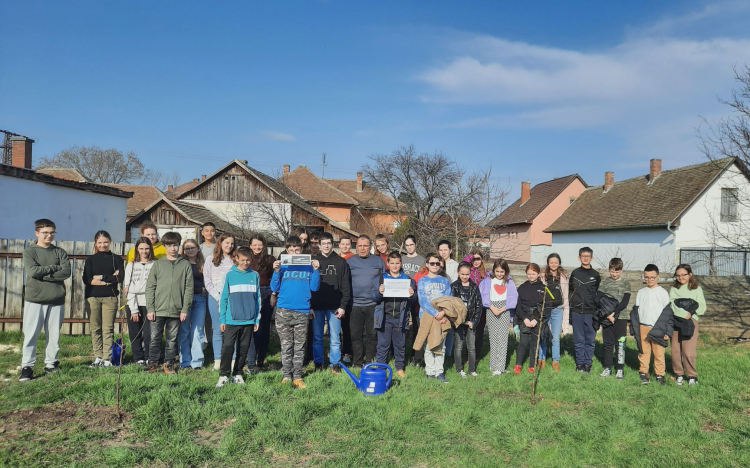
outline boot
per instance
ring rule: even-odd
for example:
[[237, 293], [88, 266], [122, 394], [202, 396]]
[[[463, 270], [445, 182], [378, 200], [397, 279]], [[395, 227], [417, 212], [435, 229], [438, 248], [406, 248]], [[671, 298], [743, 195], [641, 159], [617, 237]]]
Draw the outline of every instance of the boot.
[[552, 361], [551, 365], [554, 371], [555, 372], [559, 372], [560, 368], [559, 363], [559, 361]]
[[292, 381], [292, 385], [296, 388], [302, 389], [306, 388], [306, 386], [302, 378], [297, 378], [299, 379], [295, 379]]
[[537, 366], [540, 370], [544, 369], [545, 365], [545, 359], [540, 359], [538, 360], [537, 361]]
[[163, 366], [162, 365], [165, 374], [174, 374], [175, 372], [171, 363], [164, 363]]
[[158, 362], [154, 362], [148, 364], [145, 369], [147, 372], [152, 373], [156, 372], [159, 370], [159, 366]]

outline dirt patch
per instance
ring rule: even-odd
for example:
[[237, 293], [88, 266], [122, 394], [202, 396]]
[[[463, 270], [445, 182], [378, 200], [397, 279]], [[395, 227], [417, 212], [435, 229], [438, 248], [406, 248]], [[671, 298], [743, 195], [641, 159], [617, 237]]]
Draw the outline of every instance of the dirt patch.
[[701, 428], [704, 432], [720, 432], [724, 430], [723, 426], [717, 423], [709, 421], [704, 421], [704, 422]]
[[217, 446], [220, 444], [223, 434], [223, 430], [230, 426], [232, 423], [236, 422], [236, 418], [229, 418], [222, 421], [211, 424], [213, 430], [203, 429], [196, 431], [194, 441], [198, 444], [212, 446]]
[[20, 353], [20, 346], [19, 346], [15, 344], [0, 344], [0, 352], [10, 352], [18, 354]]
[[[92, 445], [113, 445], [134, 446], [127, 440], [133, 436], [129, 426], [130, 414], [123, 411], [121, 420], [116, 416], [114, 407], [67, 401], [62, 403], [45, 405], [37, 408], [25, 408], [0, 414], [0, 445], [12, 446], [23, 453], [27, 451], [26, 447], [37, 446], [53, 437], [65, 441], [54, 450], [65, 450], [69, 438], [83, 431], [92, 431], [108, 433], [103, 440], [91, 440]], [[80, 453], [80, 442], [69, 441], [71, 447]], [[24, 445], [16, 445], [22, 440]]]

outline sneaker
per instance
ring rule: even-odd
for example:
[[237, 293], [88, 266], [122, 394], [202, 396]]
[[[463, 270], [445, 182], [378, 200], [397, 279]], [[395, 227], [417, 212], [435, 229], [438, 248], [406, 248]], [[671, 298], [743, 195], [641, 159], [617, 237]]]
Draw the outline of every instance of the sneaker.
[[678, 386], [682, 386], [684, 381], [684, 376], [680, 375], [676, 377], [676, 383]]
[[229, 378], [225, 376], [220, 376], [215, 386], [216, 388], [220, 388], [222, 387], [228, 382]]
[[528, 370], [528, 372], [533, 373], [535, 372], [535, 368], [534, 367], [530, 367], [526, 370]]
[[469, 375], [473, 377], [477, 377], [479, 375], [475, 372], [471, 372]]
[[698, 384], [698, 380], [697, 377], [691, 377], [689, 378], [688, 379], [688, 385], [696, 385]]
[[499, 376], [503, 374], [503, 371], [497, 370], [492, 372], [492, 376]]
[[217, 370], [217, 372], [220, 368], [220, 360], [215, 360], [214, 363], [213, 370]]
[[29, 366], [27, 366], [22, 368], [21, 373], [19, 378], [19, 382], [28, 381], [32, 380], [33, 378], [33, 368]]
[[447, 384], [448, 382], [448, 381], [444, 375], [445, 374], [438, 374], [440, 375], [436, 376], [436, 379], [440, 380], [442, 383]]
[[158, 363], [152, 363], [148, 364], [145, 370], [150, 373], [153, 373], [158, 371], [159, 369]]
[[341, 370], [341, 368], [339, 364], [335, 364], [329, 367], [330, 371], [330, 372], [335, 375], [336, 375], [340, 374]]
[[112, 362], [109, 360], [103, 360], [101, 364], [99, 364], [103, 367], [109, 367], [113, 366]]
[[250, 373], [255, 374], [257, 374], [261, 372], [262, 371], [262, 367], [260, 366], [254, 366], [250, 371]]
[[611, 369], [607, 367], [606, 369], [605, 367], [599, 376], [605, 378], [610, 376], [611, 374]]
[[101, 358], [97, 357], [89, 366], [89, 368], [94, 368], [99, 367], [101, 366], [103, 361]]
[[575, 371], [578, 372], [584, 372], [584, 366], [579, 364], [576, 364]]
[[401, 378], [405, 378], [406, 376], [406, 374], [404, 370], [403, 369], [399, 369], [396, 371], [396, 375]]
[[515, 375], [520, 375], [521, 371], [521, 366], [519, 365], [515, 365], [513, 371]]
[[591, 371], [591, 365], [583, 365], [582, 368], [583, 369], [582, 372], [591, 374], [590, 373]]
[[53, 373], [58, 370], [59, 365], [59, 361], [56, 361], [53, 363], [45, 366], [44, 370], [45, 374], [49, 374]]
[[162, 366], [163, 370], [165, 374], [175, 374], [174, 368], [172, 363], [171, 362], [169, 363], [164, 363]]
[[142, 367], [146, 367], [146, 365], [147, 365], [145, 360], [139, 360], [135, 363], [139, 366]]
[[351, 364], [352, 362], [352, 357], [350, 354], [346, 354], [342, 357], [341, 361], [345, 364]]
[[467, 379], [467, 375], [462, 369], [459, 373], [460, 377], [465, 379], [466, 377]]
[[645, 385], [650, 383], [649, 377], [647, 374], [643, 373], [639, 373], [641, 384]]
[[656, 377], [656, 381], [658, 382], [660, 386], [665, 386], [666, 384], [666, 382], [664, 376], [657, 375]]
[[306, 388], [306, 386], [302, 378], [297, 378], [299, 379], [295, 379], [292, 381], [292, 385], [296, 388], [302, 389]]
[[624, 377], [624, 373], [622, 369], [616, 371], [616, 378], [622, 380]]
[[324, 365], [322, 364], [317, 364], [316, 362], [314, 369], [315, 372], [322, 372], [324, 369]]
[[430, 375], [426, 375], [426, 378], [431, 379], [436, 378], [436, 376]]
[[244, 379], [243, 379], [242, 375], [236, 375], [232, 377], [232, 382], [236, 384], [244, 385], [245, 383]]

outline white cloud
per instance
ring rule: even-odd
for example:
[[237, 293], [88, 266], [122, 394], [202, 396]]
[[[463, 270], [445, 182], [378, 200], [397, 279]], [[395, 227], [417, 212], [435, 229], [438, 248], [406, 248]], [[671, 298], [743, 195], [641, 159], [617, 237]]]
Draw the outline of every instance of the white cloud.
[[280, 132], [276, 131], [263, 131], [262, 133], [267, 137], [275, 141], [296, 141], [297, 138], [290, 134]]

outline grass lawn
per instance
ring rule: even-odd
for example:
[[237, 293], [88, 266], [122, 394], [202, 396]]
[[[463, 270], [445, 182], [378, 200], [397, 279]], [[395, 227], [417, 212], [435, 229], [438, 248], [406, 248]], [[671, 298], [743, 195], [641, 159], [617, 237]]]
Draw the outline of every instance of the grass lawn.
[[[25, 383], [17, 382], [16, 366], [20, 365], [20, 333], [0, 333], [0, 371], [5, 377], [0, 384], [0, 466], [238, 466], [242, 465], [411, 466], [685, 466], [689, 465], [750, 467], [750, 346], [703, 335], [698, 354], [699, 386], [640, 385], [635, 367], [637, 354], [630, 339], [625, 380], [600, 379], [601, 364], [595, 363], [591, 376], [574, 372], [571, 340], [563, 339], [562, 371], [557, 375], [548, 367], [541, 372], [538, 385], [539, 403], [530, 405], [531, 374], [489, 377], [486, 356], [479, 364], [479, 377], [462, 380], [451, 367], [446, 373], [449, 385], [425, 379], [422, 369], [407, 367], [407, 379], [395, 380], [386, 395], [365, 397], [344, 374], [317, 373], [306, 376], [307, 389], [299, 390], [280, 385], [278, 346], [274, 341], [269, 371], [248, 378], [245, 386], [229, 384], [221, 389], [214, 388], [219, 373], [212, 370], [188, 371], [176, 375], [148, 374], [131, 364], [122, 368], [120, 402], [124, 415], [122, 423], [114, 416], [116, 368], [88, 369], [91, 340], [87, 337], [62, 337], [60, 372]], [[43, 363], [38, 361], [34, 375], [42, 375]], [[38, 350], [43, 355], [43, 339]]]

